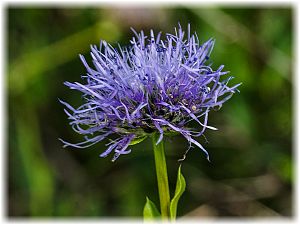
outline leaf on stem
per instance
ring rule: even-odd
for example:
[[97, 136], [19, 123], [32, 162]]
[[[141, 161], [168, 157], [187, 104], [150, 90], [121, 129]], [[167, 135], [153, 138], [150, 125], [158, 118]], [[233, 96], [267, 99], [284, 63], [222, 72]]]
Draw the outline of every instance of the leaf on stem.
[[146, 198], [146, 202], [144, 207], [143, 214], [144, 221], [155, 220], [159, 217], [160, 217], [160, 214], [155, 205], [147, 196]]
[[177, 209], [178, 202], [180, 198], [185, 190], [186, 184], [185, 180], [182, 174], [181, 173], [181, 165], [178, 170], [178, 173], [176, 187], [174, 196], [172, 200], [171, 199], [170, 208], [170, 218], [171, 220], [175, 220], [176, 219]]

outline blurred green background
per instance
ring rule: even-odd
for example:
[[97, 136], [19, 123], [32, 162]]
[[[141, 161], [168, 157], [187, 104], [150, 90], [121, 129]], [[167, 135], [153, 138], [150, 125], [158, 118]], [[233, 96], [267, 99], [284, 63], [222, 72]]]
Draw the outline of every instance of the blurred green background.
[[[207, 161], [202, 151], [196, 148], [189, 152], [183, 164], [182, 170], [187, 182], [187, 189], [179, 203], [178, 215], [183, 218], [202, 217], [293, 217], [293, 196], [294, 175], [292, 110], [293, 54], [293, 9], [289, 7], [208, 7], [194, 6], [119, 7], [115, 6], [66, 8], [61, 7], [53, 8], [8, 5], [6, 9], [7, 53], [8, 132], [8, 179], [7, 216], [12, 217], [97, 217], [111, 218], [126, 217], [133, 218], [141, 217], [146, 195], [159, 205], [153, 157], [150, 140], [134, 146], [131, 154], [121, 157], [113, 164], [108, 157], [104, 159], [97, 156], [104, 150], [104, 142], [85, 150], [79, 150], [70, 148], [64, 149], [58, 139], [60, 137], [71, 142], [79, 142], [83, 138], [71, 130], [62, 105], [58, 102], [59, 98], [78, 106], [82, 101], [79, 93], [68, 89], [62, 82], [67, 81], [80, 81], [80, 76], [86, 72], [78, 56], [81, 52], [89, 59], [89, 44], [99, 44], [100, 39], [104, 39], [113, 44], [119, 43], [127, 45], [132, 34], [130, 27], [148, 32], [152, 27], [155, 31], [172, 32], [179, 21], [184, 28], [190, 21], [192, 30], [197, 32], [201, 42], [213, 36], [217, 40], [211, 57], [214, 70], [221, 64], [235, 77], [231, 84], [243, 82], [240, 91], [217, 112], [211, 112], [209, 125], [218, 127], [218, 131], [207, 131], [208, 144], [202, 143], [210, 153], [211, 163]], [[183, 137], [167, 139], [166, 145], [171, 194], [174, 191], [179, 160], [189, 145]]]

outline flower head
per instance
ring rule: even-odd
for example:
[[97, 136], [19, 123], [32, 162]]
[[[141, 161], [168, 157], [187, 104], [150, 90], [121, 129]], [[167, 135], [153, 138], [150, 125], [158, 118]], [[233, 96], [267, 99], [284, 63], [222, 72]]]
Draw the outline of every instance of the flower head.
[[[216, 128], [207, 125], [209, 111], [213, 108], [219, 107], [235, 93], [239, 84], [232, 87], [226, 86], [232, 77], [225, 79], [221, 82], [221, 77], [229, 72], [222, 71], [224, 66], [220, 66], [216, 71], [207, 63], [214, 45], [214, 40], [210, 39], [201, 44], [196, 34], [190, 35], [190, 25], [185, 39], [185, 33], [179, 25], [179, 29], [175, 29], [175, 34], [166, 34], [165, 40], [161, 40], [161, 32], [156, 37], [151, 29], [150, 37], [145, 36], [143, 30], [139, 33], [133, 30], [135, 36], [130, 42], [130, 46], [114, 48], [105, 41], [101, 41], [100, 48], [91, 45], [92, 68], [80, 54], [80, 57], [87, 71], [86, 75], [82, 76], [84, 83], [74, 82], [76, 83], [64, 82], [68, 87], [82, 92], [85, 103], [76, 109], [67, 103], [61, 101], [66, 107], [65, 112], [69, 117], [71, 126], [77, 133], [85, 135], [85, 141], [76, 144], [72, 144], [62, 140], [65, 146], [72, 146], [78, 148], [86, 148], [99, 142], [113, 134], [117, 134], [119, 137], [107, 144], [107, 149], [100, 156], [105, 157], [114, 151], [113, 162], [121, 155], [130, 153], [128, 146], [143, 139], [154, 132], [158, 132], [160, 136], [156, 143], [162, 142], [163, 136], [174, 132], [182, 134], [190, 144], [194, 144], [204, 151], [208, 157], [207, 151], [193, 138], [203, 135], [206, 128], [215, 130]], [[188, 125], [190, 121], [195, 121], [200, 125], [198, 130], [190, 129]]]

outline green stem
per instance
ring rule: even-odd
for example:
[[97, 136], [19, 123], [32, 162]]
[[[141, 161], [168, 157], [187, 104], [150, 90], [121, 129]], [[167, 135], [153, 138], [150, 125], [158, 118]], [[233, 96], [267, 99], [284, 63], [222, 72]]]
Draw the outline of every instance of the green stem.
[[169, 189], [167, 170], [165, 155], [164, 148], [164, 143], [163, 139], [157, 146], [156, 143], [159, 137], [159, 133], [154, 133], [152, 136], [152, 141], [154, 153], [155, 162], [157, 178], [159, 195], [161, 212], [162, 219], [168, 219], [169, 217], [170, 198]]

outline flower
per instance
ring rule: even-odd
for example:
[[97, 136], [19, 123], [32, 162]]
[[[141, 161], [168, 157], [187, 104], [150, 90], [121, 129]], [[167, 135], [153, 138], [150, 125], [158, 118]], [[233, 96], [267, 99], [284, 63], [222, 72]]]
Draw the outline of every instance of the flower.
[[[189, 24], [186, 39], [185, 33], [179, 24], [179, 29], [175, 29], [175, 35], [166, 33], [166, 39], [161, 41], [161, 32], [155, 37], [154, 32], [150, 30], [150, 37], [145, 36], [143, 30], [139, 33], [132, 29], [135, 35], [128, 46], [124, 48], [120, 46], [116, 49], [106, 42], [101, 41], [99, 50], [96, 46], [91, 46], [91, 54], [93, 67], [89, 66], [84, 57], [79, 55], [87, 71], [86, 75], [82, 77], [85, 83], [73, 82], [63, 83], [70, 88], [82, 92], [85, 103], [76, 109], [64, 101], [60, 102], [66, 106], [65, 112], [69, 117], [71, 126], [77, 133], [85, 135], [85, 141], [75, 144], [61, 140], [65, 145], [80, 148], [86, 148], [99, 142], [115, 133], [119, 137], [107, 144], [107, 148], [99, 157], [105, 157], [114, 151], [113, 162], [121, 155], [130, 153], [128, 146], [141, 141], [154, 132], [161, 134], [156, 144], [162, 141], [164, 135], [179, 133], [185, 137], [189, 143], [198, 146], [208, 157], [208, 153], [200, 143], [193, 138], [203, 135], [206, 128], [216, 130], [216, 128], [207, 125], [209, 111], [214, 108], [219, 107], [233, 95], [240, 83], [232, 87], [226, 86], [232, 77], [225, 79], [221, 82], [221, 76], [226, 75], [228, 71], [223, 71], [223, 65], [214, 71], [208, 61], [215, 42], [212, 38], [201, 44], [196, 34], [191, 35]], [[193, 130], [187, 126], [192, 121], [196, 121], [200, 126], [200, 130]]]

